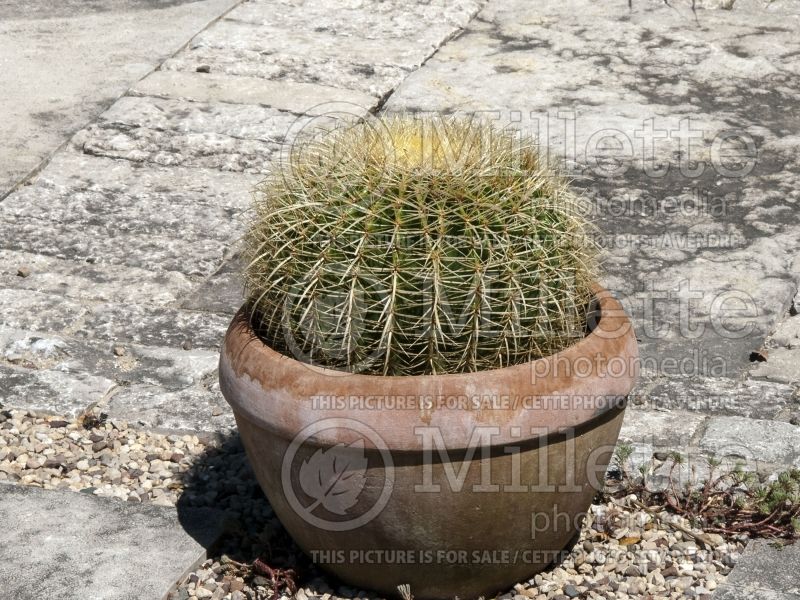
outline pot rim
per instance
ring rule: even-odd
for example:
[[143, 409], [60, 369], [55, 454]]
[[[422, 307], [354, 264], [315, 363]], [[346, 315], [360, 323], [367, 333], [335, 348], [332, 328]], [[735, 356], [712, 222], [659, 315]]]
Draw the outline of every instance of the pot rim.
[[[620, 405], [633, 387], [638, 375], [638, 348], [631, 323], [622, 306], [607, 290], [596, 284], [594, 290], [600, 316], [594, 329], [579, 341], [557, 353], [527, 362], [483, 371], [434, 375], [378, 375], [351, 373], [308, 364], [275, 351], [261, 340], [252, 329], [243, 306], [237, 313], [226, 334], [220, 361], [220, 385], [224, 395], [237, 414], [288, 439], [292, 438], [311, 424], [327, 418], [358, 418], [368, 423], [393, 450], [420, 450], [420, 440], [414, 429], [418, 427], [439, 427], [446, 449], [462, 448], [476, 426], [491, 426], [499, 429], [491, 445], [510, 443], [518, 444], [545, 435], [558, 433], [587, 424]], [[531, 399], [526, 407], [516, 403], [503, 407], [437, 405], [431, 409], [360, 409], [350, 404], [344, 407], [312, 406], [319, 397], [404, 396], [447, 398], [460, 395], [486, 397], [506, 395]], [[347, 443], [360, 436], [319, 431], [312, 438], [321, 445]], [[559, 365], [572, 365], [583, 358], [588, 358], [589, 373], [558, 373]], [[623, 359], [623, 368], [617, 373], [609, 372], [610, 359]], [[520, 435], [521, 427], [531, 428], [533, 422], [538, 433]], [[571, 406], [564, 408], [562, 397], [571, 400]]]

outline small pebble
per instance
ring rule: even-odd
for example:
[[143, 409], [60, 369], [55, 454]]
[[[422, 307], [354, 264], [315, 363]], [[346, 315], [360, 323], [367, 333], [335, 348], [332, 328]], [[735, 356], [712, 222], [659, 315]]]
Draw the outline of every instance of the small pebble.
[[575, 598], [580, 595], [580, 591], [573, 585], [565, 585], [563, 590], [565, 595], [569, 598]]

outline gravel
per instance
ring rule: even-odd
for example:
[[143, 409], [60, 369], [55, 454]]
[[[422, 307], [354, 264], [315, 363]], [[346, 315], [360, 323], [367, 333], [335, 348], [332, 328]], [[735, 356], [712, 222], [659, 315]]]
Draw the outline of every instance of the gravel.
[[21, 411], [4, 411], [0, 417], [0, 481], [23, 484], [49, 489], [65, 489], [136, 502], [150, 502], [161, 505], [175, 505], [184, 489], [183, 480], [191, 468], [192, 459], [203, 454], [206, 448], [195, 435], [159, 435], [129, 429], [127, 423], [118, 421], [105, 421], [96, 415], [69, 422], [57, 417], [41, 416]]
[[694, 529], [689, 522], [665, 511], [650, 511], [633, 508], [624, 503], [593, 504], [579, 539], [568, 556], [557, 566], [535, 576], [531, 581], [516, 585], [514, 590], [517, 595], [538, 600], [564, 597], [571, 598], [705, 598], [724, 581], [731, 568], [725, 564], [724, 558], [732, 565], [744, 547], [744, 540], [725, 541], [722, 537]]
[[[666, 512], [652, 513], [609, 503], [593, 505], [579, 540], [560, 564], [517, 585], [509, 592], [500, 596], [501, 600], [562, 600], [566, 598], [624, 598], [673, 599], [690, 598], [709, 600], [714, 590], [722, 584], [744, 548], [744, 540], [725, 541], [721, 537], [692, 529], [689, 523]], [[239, 569], [227, 555], [208, 560], [172, 594], [171, 599], [188, 598], [245, 599], [270, 598], [273, 591], [263, 577], [247, 577], [247, 569]], [[362, 590], [355, 590], [318, 577], [303, 583], [295, 597], [300, 599], [338, 600], [342, 598], [370, 598], [371, 594]], [[289, 598], [285, 593], [277, 597]]]
[[[252, 600], [273, 597], [272, 581], [250, 568], [257, 557], [273, 568], [297, 570], [300, 588], [295, 596], [300, 600], [336, 600], [340, 598], [370, 598], [370, 593], [344, 586], [321, 573], [296, 547], [278, 521], [256, 483], [237, 437], [232, 437], [211, 445], [192, 435], [165, 435], [134, 430], [124, 422], [105, 419], [97, 412], [75, 421], [14, 410], [0, 412], [0, 481], [56, 489], [66, 489], [134, 502], [149, 502], [162, 505], [208, 506], [227, 511], [230, 516], [228, 531], [213, 550], [213, 556], [185, 578], [171, 594], [170, 599]], [[690, 598], [705, 600], [723, 582], [744, 548], [745, 539], [729, 540], [694, 529], [689, 522], [665, 511], [640, 509], [634, 496], [629, 498], [592, 506], [579, 538], [560, 563], [501, 596], [505, 600], [543, 600], [571, 598]], [[275, 598], [289, 597], [289, 591], [282, 585]]]

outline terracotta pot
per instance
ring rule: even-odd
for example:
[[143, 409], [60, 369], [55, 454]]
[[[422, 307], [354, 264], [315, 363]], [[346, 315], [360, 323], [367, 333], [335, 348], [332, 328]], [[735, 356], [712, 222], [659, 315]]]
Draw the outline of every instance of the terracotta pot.
[[409, 584], [416, 599], [491, 596], [547, 567], [574, 537], [604, 475], [620, 430], [625, 401], [638, 373], [638, 350], [632, 327], [620, 304], [608, 292], [597, 288], [598, 321], [586, 337], [561, 353], [525, 364], [483, 372], [437, 376], [386, 377], [349, 374], [310, 366], [277, 353], [257, 339], [241, 311], [228, 329], [220, 364], [221, 390], [233, 408], [246, 451], [260, 483], [281, 522], [310, 558], [349, 584], [395, 596], [399, 584]]

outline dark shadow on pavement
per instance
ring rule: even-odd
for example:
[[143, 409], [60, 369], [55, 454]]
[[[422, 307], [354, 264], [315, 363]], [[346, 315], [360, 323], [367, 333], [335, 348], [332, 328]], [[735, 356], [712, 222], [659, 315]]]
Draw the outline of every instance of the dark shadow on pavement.
[[[198, 509], [210, 509], [222, 523], [222, 534], [208, 549], [209, 557], [220, 560], [223, 555], [237, 562], [251, 566], [257, 558], [273, 568], [294, 570], [297, 575], [296, 581], [300, 587], [323, 575], [297, 546], [278, 520], [260, 487], [250, 466], [238, 433], [230, 433], [212, 446], [208, 446], [204, 453], [195, 457], [191, 467], [183, 476], [184, 490], [176, 505], [180, 522], [189, 535], [203, 543], [199, 537], [204, 529], [196, 517]], [[332, 576], [325, 575], [325, 579], [333, 587], [339, 586]]]

